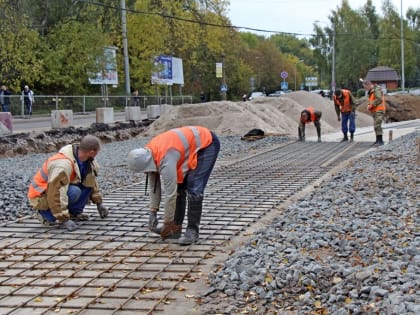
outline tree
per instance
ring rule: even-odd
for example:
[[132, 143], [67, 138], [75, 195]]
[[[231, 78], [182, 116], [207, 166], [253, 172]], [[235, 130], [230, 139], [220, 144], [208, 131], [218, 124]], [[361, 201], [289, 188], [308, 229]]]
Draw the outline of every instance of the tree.
[[41, 83], [44, 87], [44, 91], [57, 94], [71, 94], [84, 93], [89, 90], [88, 78], [90, 73], [97, 73], [100, 69], [97, 68], [97, 60], [103, 56], [103, 49], [107, 42], [104, 34], [93, 25], [79, 22], [74, 20], [69, 20], [56, 25], [45, 38], [45, 49], [43, 53], [44, 59], [44, 74]]
[[10, 89], [17, 92], [20, 91], [24, 84], [28, 84], [34, 87], [42, 74], [42, 61], [39, 52], [41, 48], [41, 42], [38, 33], [28, 27], [28, 21], [20, 15], [19, 3], [12, 3], [12, 1], [0, 1], [0, 40], [2, 44], [0, 48], [0, 68], [2, 76], [2, 80], [9, 85]]

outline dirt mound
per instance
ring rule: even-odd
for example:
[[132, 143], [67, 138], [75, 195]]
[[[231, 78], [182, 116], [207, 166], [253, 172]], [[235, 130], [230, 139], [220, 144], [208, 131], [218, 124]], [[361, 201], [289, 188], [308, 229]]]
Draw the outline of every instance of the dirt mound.
[[[387, 106], [387, 112], [385, 118], [386, 122], [396, 122], [409, 120], [420, 119], [420, 96], [411, 94], [402, 94], [398, 95], [386, 95], [385, 99]], [[358, 108], [359, 112], [368, 113], [367, 106], [368, 102], [366, 98], [363, 98]]]
[[[245, 134], [250, 130], [255, 128], [262, 129], [265, 133], [284, 134], [288, 134], [296, 138], [297, 132], [298, 120], [303, 109], [310, 106], [323, 112], [321, 121], [322, 129], [322, 133], [326, 133], [335, 132], [340, 129], [340, 124], [337, 120], [332, 101], [317, 94], [304, 91], [297, 92], [293, 92], [281, 97], [272, 97], [258, 98], [252, 101], [244, 102], [232, 102], [228, 101], [201, 103], [202, 104], [189, 104], [177, 106], [169, 106], [155, 122], [149, 126], [146, 132], [148, 136], [153, 136], [166, 130], [186, 125], [202, 125], [214, 131], [220, 135], [228, 135], [241, 136]], [[357, 124], [361, 127], [372, 125], [372, 117], [361, 113], [357, 118]], [[308, 126], [307, 131], [307, 136], [313, 136], [317, 134], [313, 126]]]

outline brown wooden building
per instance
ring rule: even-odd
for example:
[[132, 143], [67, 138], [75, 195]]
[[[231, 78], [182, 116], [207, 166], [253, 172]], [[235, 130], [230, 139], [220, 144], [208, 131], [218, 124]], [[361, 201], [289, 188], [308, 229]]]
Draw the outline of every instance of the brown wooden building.
[[399, 85], [400, 77], [396, 70], [393, 69], [389, 67], [383, 66], [378, 66], [368, 71], [367, 75], [365, 79], [370, 81], [375, 84], [381, 85], [385, 85], [387, 89], [391, 89], [392, 90], [397, 89]]

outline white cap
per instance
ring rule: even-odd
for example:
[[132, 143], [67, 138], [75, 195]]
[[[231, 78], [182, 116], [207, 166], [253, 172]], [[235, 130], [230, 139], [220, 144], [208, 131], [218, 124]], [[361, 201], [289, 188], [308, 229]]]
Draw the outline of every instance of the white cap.
[[129, 152], [127, 162], [128, 160], [128, 168], [133, 171], [136, 172], [156, 172], [157, 168], [153, 159], [153, 157], [149, 149], [143, 148], [138, 148], [140, 149], [135, 149]]

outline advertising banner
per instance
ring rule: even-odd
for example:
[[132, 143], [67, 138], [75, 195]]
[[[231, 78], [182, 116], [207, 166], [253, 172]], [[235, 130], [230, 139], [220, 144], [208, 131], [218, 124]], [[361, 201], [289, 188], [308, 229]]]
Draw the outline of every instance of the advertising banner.
[[222, 78], [223, 76], [223, 63], [216, 63], [216, 78]]
[[117, 67], [116, 52], [117, 48], [112, 46], [108, 46], [104, 48], [104, 54], [102, 58], [98, 58], [97, 63], [99, 71], [91, 76], [88, 80], [90, 84], [107, 85], [118, 85], [118, 78]]
[[183, 69], [182, 59], [164, 55], [160, 55], [155, 57], [153, 71], [152, 76], [151, 81], [152, 79], [152, 84], [162, 84], [166, 85], [179, 84], [184, 84]]

